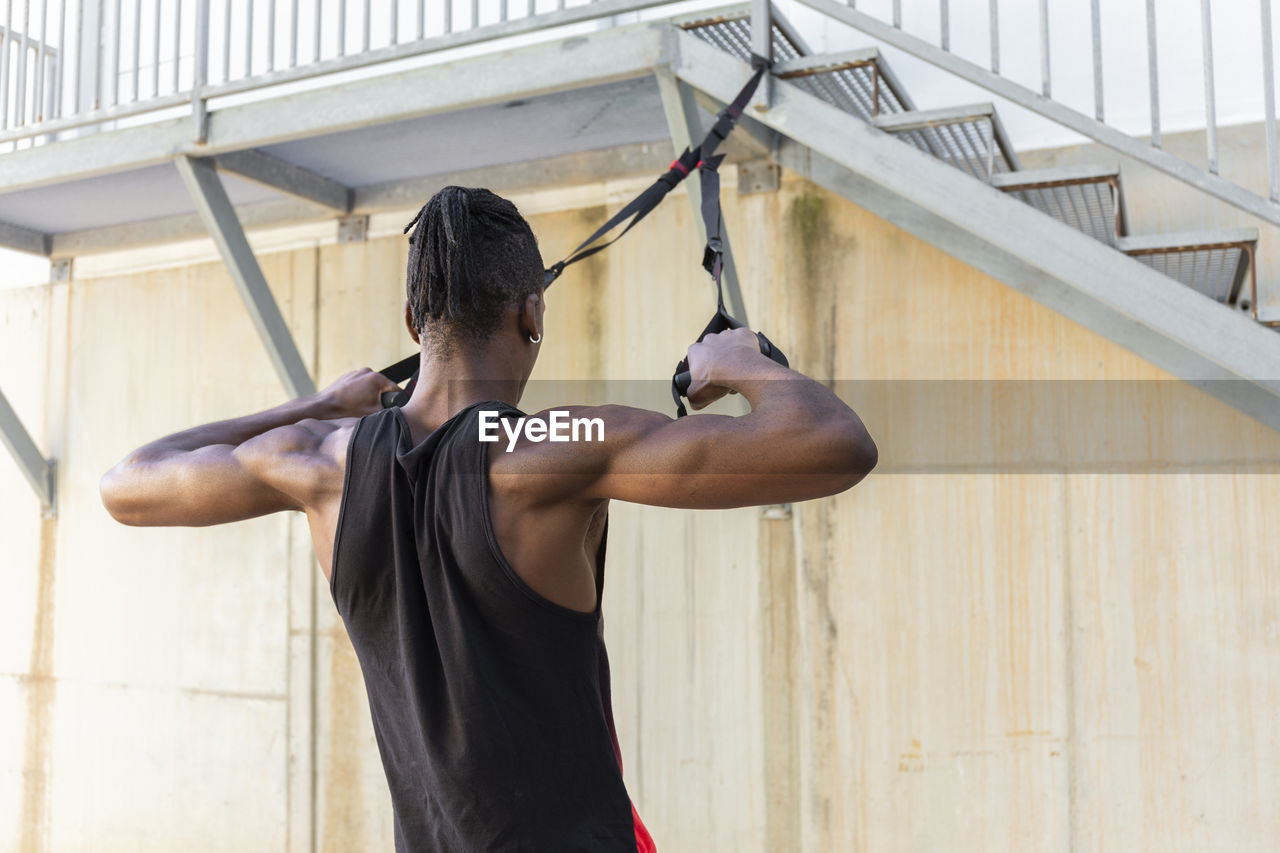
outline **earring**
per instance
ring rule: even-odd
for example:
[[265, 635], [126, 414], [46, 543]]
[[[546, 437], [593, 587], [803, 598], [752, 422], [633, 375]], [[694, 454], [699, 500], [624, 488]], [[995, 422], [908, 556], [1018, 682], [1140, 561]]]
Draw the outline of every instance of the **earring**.
[[531, 344], [539, 344], [542, 338], [542, 334], [540, 333], [535, 337], [529, 334], [528, 339]]

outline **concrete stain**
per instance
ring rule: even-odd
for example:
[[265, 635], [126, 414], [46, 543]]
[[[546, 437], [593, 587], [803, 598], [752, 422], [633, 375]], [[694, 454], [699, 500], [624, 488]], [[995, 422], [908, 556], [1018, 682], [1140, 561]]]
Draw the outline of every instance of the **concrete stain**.
[[[589, 330], [601, 330], [605, 321], [603, 305], [604, 294], [607, 284], [607, 263], [602, 252], [575, 265], [567, 275], [575, 275], [572, 300], [581, 306], [585, 321], [585, 327]], [[605, 336], [601, 334], [589, 334], [584, 342], [574, 341], [578, 345], [586, 344], [583, 356], [585, 371], [581, 375], [594, 379], [605, 377]], [[583, 209], [577, 213], [583, 234], [590, 234], [607, 220], [608, 209], [601, 205]]]
[[53, 678], [54, 594], [57, 518], [42, 519], [38, 555], [38, 581], [35, 624], [28, 675], [26, 682], [27, 718], [23, 757], [24, 779], [18, 852], [23, 853], [41, 853], [49, 848], [51, 784], [52, 714], [56, 691], [56, 683]]
[[819, 379], [833, 377], [836, 358], [837, 326], [837, 283], [844, 277], [838, 268], [839, 258], [846, 258], [856, 247], [855, 241], [837, 232], [825, 194], [802, 192], [791, 199], [786, 212], [787, 255], [794, 260], [787, 266], [800, 272], [787, 288], [787, 298], [795, 303], [791, 315], [804, 319], [807, 325], [822, 323], [821, 333], [800, 336], [793, 346], [796, 351], [796, 363], [803, 372], [817, 373]]

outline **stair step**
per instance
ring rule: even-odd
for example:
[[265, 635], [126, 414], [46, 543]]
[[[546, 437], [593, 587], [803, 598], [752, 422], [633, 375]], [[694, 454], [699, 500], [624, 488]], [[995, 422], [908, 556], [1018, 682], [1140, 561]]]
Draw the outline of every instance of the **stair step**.
[[[1224, 304], [1256, 310], [1256, 266], [1254, 258], [1258, 236], [1256, 227], [1123, 237], [1117, 241], [1117, 248], [1160, 272]], [[1244, 285], [1247, 276], [1249, 285], [1246, 293]]]
[[1115, 247], [1118, 239], [1127, 233], [1127, 217], [1121, 183], [1119, 164], [1109, 166], [1081, 165], [1001, 173], [991, 177], [992, 185], [1051, 216], [1107, 245]]
[[977, 104], [879, 115], [875, 121], [875, 126], [986, 182], [996, 173], [1012, 172], [1020, 169], [1017, 157], [992, 103]]
[[[674, 24], [745, 62], [750, 62], [752, 52], [750, 6], [738, 5], [692, 13], [688, 16], [674, 19]], [[808, 51], [790, 26], [782, 24], [785, 19], [775, 13], [772, 29], [772, 46], [774, 63], [783, 63], [796, 59]]]
[[787, 80], [817, 98], [870, 122], [883, 115], [900, 113], [914, 109], [914, 105], [875, 47], [861, 50], [801, 57], [787, 62], [775, 64], [773, 71], [778, 78]]
[[[782, 15], [775, 13], [772, 30], [773, 73], [821, 100], [868, 122], [929, 154], [1001, 190], [1215, 300], [1256, 313], [1256, 228], [1129, 237], [1119, 167], [1074, 166], [1022, 171], [1015, 151], [991, 102], [918, 111], [876, 48], [811, 55], [802, 38]], [[674, 21], [680, 28], [744, 61], [751, 60], [750, 6], [741, 5], [694, 13]], [[1263, 323], [1280, 328], [1280, 320]], [[1248, 275], [1248, 293], [1243, 290]]]

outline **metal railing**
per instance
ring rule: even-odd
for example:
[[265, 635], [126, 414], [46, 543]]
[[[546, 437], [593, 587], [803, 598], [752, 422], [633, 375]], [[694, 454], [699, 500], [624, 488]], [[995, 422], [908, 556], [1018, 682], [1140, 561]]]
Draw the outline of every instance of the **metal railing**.
[[57, 96], [61, 83], [61, 41], [56, 48], [48, 42], [48, 18], [42, 5], [36, 20], [32, 20], [29, 9], [15, 22], [11, 3], [0, 29], [0, 129], [7, 128], [11, 113], [20, 122], [38, 122], [54, 115], [60, 107]]
[[191, 104], [198, 116], [208, 99], [443, 50], [673, 4], [673, 0], [0, 0], [0, 151], [47, 141], [59, 132]]
[[[1262, 39], [1262, 81], [1231, 80], [1233, 86], [1261, 84], [1256, 94], [1263, 103], [1269, 190], [1267, 197], [1220, 177], [1213, 30], [1212, 0], [1199, 0], [1199, 22], [1178, 21], [1178, 26], [1199, 26], [1205, 110], [1206, 165], [1202, 167], [1163, 151], [1160, 105], [1160, 74], [1157, 59], [1157, 6], [1168, 6], [1155, 0], [1145, 0], [1145, 26], [1142, 31], [1108, 34], [1133, 45], [1146, 45], [1151, 140], [1141, 140], [1108, 124], [1105, 119], [1101, 0], [1090, 0], [1088, 7], [1092, 72], [1092, 116], [1054, 99], [1051, 57], [1052, 37], [1049, 0], [1037, 0], [1040, 91], [1017, 82], [1001, 72], [1000, 0], [985, 0], [989, 32], [990, 58], [985, 66], [952, 53], [952, 17], [948, 0], [929, 0], [912, 4], [916, 9], [936, 10], [937, 43], [904, 30], [902, 0], [893, 0], [890, 14], [882, 18], [859, 8], [858, 0], [796, 0], [877, 39], [898, 48], [1124, 154], [1129, 155], [1273, 224], [1280, 224], [1280, 164], [1278, 160], [1271, 0], [1261, 0], [1257, 34], [1249, 37]], [[1009, 8], [1026, 0], [1005, 0]]]

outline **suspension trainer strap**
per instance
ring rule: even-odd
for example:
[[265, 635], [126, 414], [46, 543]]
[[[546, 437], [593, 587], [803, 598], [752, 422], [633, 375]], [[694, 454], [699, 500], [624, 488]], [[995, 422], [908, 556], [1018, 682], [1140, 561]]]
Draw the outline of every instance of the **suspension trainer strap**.
[[408, 384], [401, 390], [383, 392], [380, 397], [383, 408], [389, 408], [395, 406], [402, 406], [407, 403], [415, 388], [420, 361], [420, 354], [414, 354], [380, 371], [380, 373], [398, 385], [408, 379]]
[[[702, 194], [701, 212], [707, 237], [707, 243], [703, 257], [703, 266], [713, 279], [716, 287], [716, 312], [696, 340], [700, 342], [708, 335], [744, 326], [727, 312], [724, 303], [722, 279], [723, 267], [723, 223], [719, 198], [720, 184], [718, 169], [724, 155], [702, 160], [699, 166]], [[686, 396], [692, 381], [687, 358], [679, 362], [673, 375], [671, 388], [678, 418], [686, 416], [687, 411], [682, 398]], [[790, 365], [787, 358], [763, 333], [756, 332], [761, 353], [785, 367]]]
[[[688, 148], [669, 166], [668, 171], [630, 203], [612, 217], [568, 256], [546, 271], [546, 286], [550, 285], [568, 266], [593, 255], [614, 243], [656, 207], [672, 190], [715, 151], [732, 130], [756, 90], [768, 67], [768, 61], [753, 55], [754, 73], [732, 102], [719, 113], [713, 126], [698, 146], [692, 149]], [[591, 245], [623, 222], [627, 222], [626, 227], [612, 239], [597, 246]]]
[[[769, 61], [752, 53], [753, 75], [731, 103], [718, 114], [712, 128], [697, 147], [686, 149], [653, 184], [620, 210], [566, 257], [546, 270], [544, 287], [548, 287], [559, 277], [566, 267], [600, 252], [618, 240], [660, 204], [662, 200], [694, 170], [704, 166], [709, 157], [717, 166], [724, 156], [713, 157], [716, 150], [734, 128], [769, 67]], [[383, 407], [402, 406], [408, 401], [417, 382], [419, 355], [412, 355], [381, 371], [384, 376], [399, 384], [407, 378], [409, 382], [402, 390], [383, 392], [382, 400]], [[715, 190], [712, 196], [717, 224], [719, 220], [718, 177], [713, 167], [709, 172], [715, 175]], [[625, 227], [613, 238], [597, 245], [592, 245], [625, 221]], [[703, 170], [703, 217], [707, 217], [707, 171]], [[720, 246], [718, 223], [716, 229], [716, 245]]]
[[[729, 314], [724, 305], [722, 278], [724, 264], [723, 221], [720, 200], [720, 178], [718, 169], [725, 155], [713, 155], [714, 145], [710, 152], [705, 151], [698, 165], [701, 189], [701, 213], [707, 240], [702, 262], [704, 268], [712, 278], [716, 288], [716, 313], [696, 340], [700, 342], [708, 335], [740, 327], [744, 325]], [[687, 411], [682, 398], [686, 396], [692, 382], [687, 357], [679, 362], [673, 375], [671, 388], [678, 418], [686, 416]], [[761, 353], [785, 367], [789, 365], [786, 356], [761, 333], [756, 332]], [[719, 137], [721, 141], [736, 122], [736, 114]]]

